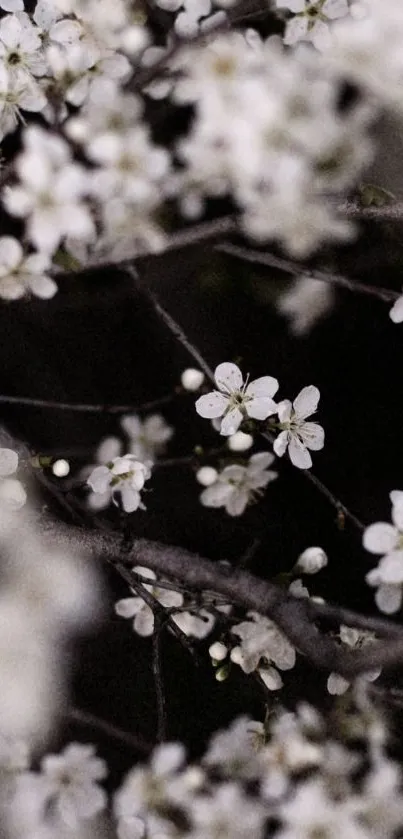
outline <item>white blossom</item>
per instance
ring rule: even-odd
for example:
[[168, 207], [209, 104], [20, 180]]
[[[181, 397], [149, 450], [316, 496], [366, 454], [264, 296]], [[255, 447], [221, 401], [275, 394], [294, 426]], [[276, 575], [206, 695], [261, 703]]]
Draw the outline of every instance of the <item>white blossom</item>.
[[48, 253], [34, 253], [25, 255], [22, 247], [16, 238], [4, 235], [0, 240], [0, 297], [7, 300], [15, 300], [30, 292], [39, 297], [45, 299], [53, 297], [57, 290], [57, 284], [45, 273], [51, 268], [51, 261]]
[[277, 478], [277, 473], [268, 469], [275, 458], [268, 452], [261, 452], [251, 456], [246, 466], [235, 464], [224, 467], [217, 475], [216, 480], [207, 486], [200, 496], [200, 500], [203, 506], [212, 507], [225, 507], [227, 513], [232, 516], [242, 515], [249, 503], [261, 494], [263, 489], [270, 482]]
[[276, 8], [286, 8], [295, 14], [287, 23], [283, 42], [288, 45], [293, 45], [299, 41], [304, 40], [311, 41], [318, 50], [325, 50], [331, 43], [331, 34], [328, 21], [347, 16], [349, 12], [348, 0], [276, 0]]
[[[130, 619], [134, 618], [133, 624], [133, 628], [136, 633], [142, 637], [146, 637], [152, 634], [154, 630], [154, 616], [152, 610], [138, 594], [134, 596], [120, 600], [115, 604], [115, 610], [118, 615], [125, 618]], [[133, 571], [151, 580], [150, 584], [142, 584], [146, 590], [160, 603], [164, 606], [168, 607], [181, 606], [183, 602], [183, 597], [181, 593], [158, 586], [154, 572], [141, 566], [135, 566]]]
[[[17, 470], [19, 461], [17, 453], [13, 450], [8, 448], [0, 448], [0, 505], [10, 511], [17, 511], [25, 504], [27, 497], [25, 490], [19, 480], [9, 477]], [[0, 251], [1, 249], [1, 238], [0, 240]]]
[[145, 509], [139, 492], [143, 489], [145, 481], [149, 479], [151, 475], [150, 465], [139, 461], [132, 455], [128, 454], [121, 457], [115, 457], [106, 465], [96, 467], [87, 479], [88, 486], [96, 493], [100, 494], [103, 507], [106, 494], [117, 505], [120, 499], [125, 512], [130, 513], [138, 509]]
[[73, 235], [78, 238], [87, 239], [93, 235], [94, 229], [93, 222], [88, 208], [82, 200], [88, 189], [87, 175], [83, 168], [72, 161], [69, 146], [62, 138], [50, 134], [37, 126], [30, 126], [24, 133], [25, 149], [17, 160], [16, 168], [21, 184], [5, 189], [3, 200], [8, 212], [18, 217], [27, 218], [27, 232], [30, 240], [39, 250], [52, 253], [65, 235]]
[[232, 648], [230, 656], [232, 661], [240, 666], [246, 674], [258, 670], [262, 666], [265, 671], [265, 682], [270, 689], [279, 689], [282, 685], [282, 680], [275, 667], [284, 670], [292, 669], [295, 664], [295, 650], [286, 638], [278, 629], [274, 623], [267, 618], [254, 612], [249, 612], [246, 620], [232, 627], [231, 632], [241, 639], [240, 645]]
[[21, 111], [41, 112], [45, 107], [46, 103], [46, 98], [37, 83], [32, 78], [25, 74], [20, 70], [10, 74], [5, 65], [0, 62], [0, 139], [17, 128], [19, 119], [22, 121]]
[[224, 362], [215, 369], [215, 381], [218, 389], [200, 397], [196, 403], [196, 410], [199, 415], [205, 418], [214, 418], [223, 417], [221, 424], [221, 434], [228, 436], [235, 433], [245, 417], [261, 420], [265, 419], [276, 412], [277, 407], [272, 398], [278, 389], [278, 381], [270, 376], [265, 376], [251, 382], [243, 381], [242, 373], [237, 365], [229, 362]]
[[278, 312], [288, 318], [290, 331], [297, 336], [302, 336], [308, 333], [317, 322], [321, 318], [329, 312], [332, 307], [335, 298], [334, 291], [330, 283], [325, 283], [305, 276], [301, 276], [293, 281], [292, 285], [285, 293], [280, 295], [275, 304]]
[[143, 461], [152, 461], [164, 450], [166, 443], [173, 437], [173, 429], [165, 421], [162, 415], [158, 414], [152, 414], [141, 420], [137, 414], [124, 415], [119, 423], [129, 438], [128, 451], [137, 459]]
[[46, 755], [41, 762], [41, 772], [48, 785], [48, 807], [51, 803], [61, 821], [72, 828], [76, 827], [81, 821], [92, 817], [106, 807], [107, 800], [105, 792], [97, 782], [105, 778], [107, 771], [105, 762], [94, 754], [95, 746], [76, 743], [70, 743], [60, 755]]
[[319, 390], [313, 386], [306, 386], [299, 394], [293, 402], [286, 400], [278, 404], [278, 413], [280, 433], [276, 439], [273, 448], [278, 457], [283, 456], [288, 448], [290, 460], [297, 468], [306, 469], [312, 467], [312, 460], [308, 449], [316, 451], [322, 449], [324, 445], [324, 430], [319, 424], [312, 422], [306, 422], [306, 418], [316, 412], [320, 396]]
[[[341, 625], [339, 635], [341, 643], [352, 649], [358, 649], [375, 642], [375, 638], [373, 633], [363, 630], [358, 630], [354, 628]], [[341, 695], [349, 688], [350, 682], [343, 677], [336, 673], [331, 673], [327, 681], [327, 688], [330, 694]], [[360, 675], [362, 678], [372, 682], [376, 680], [381, 672], [381, 667]]]
[[369, 526], [363, 534], [363, 546], [372, 553], [383, 555], [377, 567], [371, 570], [366, 576], [366, 580], [369, 585], [377, 588], [375, 600], [380, 610], [389, 614], [396, 612], [400, 607], [402, 599], [403, 575], [403, 509], [402, 494], [395, 490], [391, 494], [392, 506], [392, 524], [384, 522], [378, 522]]

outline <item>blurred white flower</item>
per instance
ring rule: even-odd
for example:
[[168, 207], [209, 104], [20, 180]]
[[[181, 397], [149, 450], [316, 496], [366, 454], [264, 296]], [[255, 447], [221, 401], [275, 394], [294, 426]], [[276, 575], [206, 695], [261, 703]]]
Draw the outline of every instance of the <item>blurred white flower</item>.
[[162, 415], [158, 414], [153, 414], [148, 416], [142, 420], [135, 414], [123, 416], [120, 422], [121, 427], [127, 434], [129, 439], [129, 443], [128, 447], [129, 453], [139, 460], [143, 461], [154, 460], [164, 449], [166, 444], [173, 436], [173, 428], [167, 424]]
[[[339, 635], [341, 643], [352, 649], [361, 648], [376, 641], [374, 634], [364, 630], [359, 630], [354, 628], [341, 625]], [[350, 682], [343, 677], [336, 673], [331, 673], [328, 678], [327, 683], [327, 689], [330, 694], [337, 695], [342, 695], [350, 687]], [[371, 682], [376, 680], [379, 676], [381, 672], [381, 668], [377, 668], [361, 675], [361, 678]]]
[[234, 464], [226, 467], [218, 473], [215, 481], [207, 485], [200, 497], [201, 505], [215, 508], [224, 506], [228, 514], [232, 516], [241, 516], [249, 503], [261, 494], [263, 489], [270, 482], [277, 478], [277, 473], [268, 469], [275, 457], [267, 452], [261, 452], [252, 455], [246, 465]]
[[242, 668], [245, 673], [250, 673], [254, 671], [263, 669], [265, 683], [270, 690], [278, 690], [282, 685], [282, 679], [275, 668], [282, 670], [292, 669], [295, 664], [295, 650], [284, 635], [280, 632], [275, 624], [267, 618], [254, 612], [249, 612], [246, 620], [232, 627], [231, 632], [242, 640], [240, 645], [233, 647], [230, 654], [231, 660]]
[[10, 236], [2, 236], [0, 240], [0, 297], [7, 300], [13, 300], [21, 298], [25, 294], [31, 292], [40, 298], [47, 299], [53, 297], [57, 290], [57, 284], [45, 273], [51, 268], [51, 261], [48, 253], [36, 253], [25, 255], [23, 249], [18, 240]]
[[70, 743], [59, 755], [49, 754], [44, 757], [41, 763], [41, 772], [48, 785], [48, 806], [52, 805], [61, 822], [72, 828], [76, 827], [82, 820], [89, 819], [105, 808], [107, 801], [106, 793], [97, 782], [105, 778], [107, 774], [106, 762], [95, 755], [95, 746], [78, 743]]
[[388, 614], [394, 613], [400, 608], [402, 600], [403, 578], [403, 494], [398, 491], [393, 491], [390, 495], [392, 502], [392, 524], [384, 522], [378, 522], [371, 525], [363, 532], [363, 546], [372, 553], [383, 555], [377, 567], [371, 570], [366, 576], [366, 580], [369, 585], [377, 588], [375, 600], [379, 609]]
[[297, 336], [302, 336], [309, 332], [319, 319], [326, 315], [332, 307], [334, 300], [334, 290], [331, 285], [305, 276], [294, 279], [291, 287], [285, 293], [280, 295], [276, 302], [278, 312], [288, 318], [290, 331]]

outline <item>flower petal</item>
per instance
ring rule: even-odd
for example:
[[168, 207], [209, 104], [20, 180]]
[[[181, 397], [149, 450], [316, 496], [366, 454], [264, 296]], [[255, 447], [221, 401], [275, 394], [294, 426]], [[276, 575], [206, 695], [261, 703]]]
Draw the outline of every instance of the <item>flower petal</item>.
[[111, 477], [111, 473], [107, 466], [100, 466], [95, 468], [91, 474], [87, 479], [88, 484], [94, 492], [98, 492], [102, 493], [106, 492], [109, 486]]
[[403, 321], [403, 295], [398, 298], [389, 312], [389, 316], [394, 323], [399, 323]]
[[227, 393], [240, 390], [243, 384], [243, 379], [242, 374], [238, 366], [229, 362], [224, 362], [217, 366], [215, 373], [215, 380], [219, 389]]
[[294, 466], [301, 469], [309, 469], [312, 465], [312, 459], [305, 445], [295, 435], [291, 435], [291, 439], [289, 443], [288, 451], [290, 459]]
[[245, 408], [248, 415], [249, 416], [254, 419], [263, 420], [277, 412], [277, 404], [269, 397], [256, 397], [245, 403]]
[[299, 433], [305, 446], [310, 449], [315, 451], [320, 450], [324, 447], [325, 432], [322, 426], [316, 423], [310, 422], [306, 422], [299, 428]]
[[273, 447], [274, 452], [278, 457], [282, 457], [285, 453], [288, 445], [289, 439], [289, 432], [284, 429], [279, 435], [274, 442]]
[[228, 397], [225, 395], [216, 391], [211, 392], [202, 396], [196, 401], [195, 405], [197, 413], [204, 418], [216, 418], [222, 416], [228, 406]]
[[380, 610], [386, 614], [391, 614], [397, 612], [400, 608], [402, 597], [402, 590], [400, 586], [388, 585], [381, 585], [376, 592], [375, 599], [377, 605]]
[[270, 376], [263, 376], [251, 382], [246, 389], [246, 395], [253, 397], [273, 397], [277, 391], [279, 386], [278, 380]]
[[293, 404], [294, 411], [299, 419], [304, 419], [312, 414], [316, 412], [320, 396], [320, 391], [314, 386], [310, 385], [302, 389], [301, 391], [294, 401]]
[[392, 524], [381, 522], [370, 525], [365, 531], [363, 537], [363, 544], [366, 550], [375, 554], [385, 554], [394, 550], [397, 544], [398, 534], [396, 529]]
[[4, 477], [8, 476], [12, 474], [17, 470], [18, 466], [18, 454], [14, 450], [7, 448], [0, 448], [0, 477]]
[[138, 597], [130, 597], [119, 600], [115, 604], [115, 610], [116, 614], [124, 618], [131, 618], [135, 616], [140, 610], [144, 605], [142, 600]]
[[223, 418], [221, 425], [220, 434], [226, 436], [230, 436], [234, 434], [238, 429], [243, 419], [243, 415], [239, 408], [232, 408]]
[[290, 421], [292, 409], [292, 404], [290, 400], [284, 400], [277, 404], [277, 411], [280, 423], [286, 422]]

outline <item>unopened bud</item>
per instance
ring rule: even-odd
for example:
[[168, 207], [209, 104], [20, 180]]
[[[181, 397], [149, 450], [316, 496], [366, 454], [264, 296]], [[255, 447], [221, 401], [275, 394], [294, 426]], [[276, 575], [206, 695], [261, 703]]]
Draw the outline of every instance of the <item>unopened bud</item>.
[[218, 662], [222, 661], [226, 658], [228, 651], [227, 647], [221, 642], [215, 642], [210, 646], [209, 650], [209, 654], [213, 660], [213, 662]]
[[181, 383], [184, 389], [190, 391], [196, 391], [200, 388], [204, 381], [205, 376], [201, 371], [193, 368], [189, 368], [184, 370], [181, 376]]
[[322, 548], [318, 547], [309, 547], [299, 557], [295, 566], [295, 570], [299, 571], [305, 574], [315, 574], [328, 564], [328, 558]]

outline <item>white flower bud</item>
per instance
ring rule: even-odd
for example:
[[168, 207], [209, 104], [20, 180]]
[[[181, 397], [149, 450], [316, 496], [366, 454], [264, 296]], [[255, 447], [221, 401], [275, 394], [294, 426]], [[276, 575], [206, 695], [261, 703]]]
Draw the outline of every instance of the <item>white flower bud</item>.
[[294, 569], [300, 571], [305, 574], [315, 574], [328, 564], [328, 558], [322, 548], [314, 546], [306, 549], [299, 557]]
[[184, 389], [190, 391], [196, 391], [200, 388], [204, 381], [205, 376], [202, 372], [193, 368], [189, 368], [184, 370], [181, 376], [181, 383]]
[[239, 452], [248, 450], [252, 446], [254, 441], [252, 436], [241, 431], [239, 431], [234, 434], [228, 439], [228, 448], [233, 451], [237, 451]]
[[211, 486], [216, 481], [218, 474], [217, 470], [212, 467], [208, 466], [204, 466], [199, 469], [196, 474], [196, 478], [198, 482], [202, 485], [206, 487]]
[[60, 477], [64, 477], [68, 475], [70, 471], [70, 466], [67, 460], [63, 459], [58, 459], [53, 463], [52, 467], [52, 471], [55, 476]]
[[223, 643], [219, 642], [215, 642], [210, 646], [209, 650], [209, 654], [213, 660], [218, 662], [222, 661], [226, 658], [228, 651], [227, 647]]

